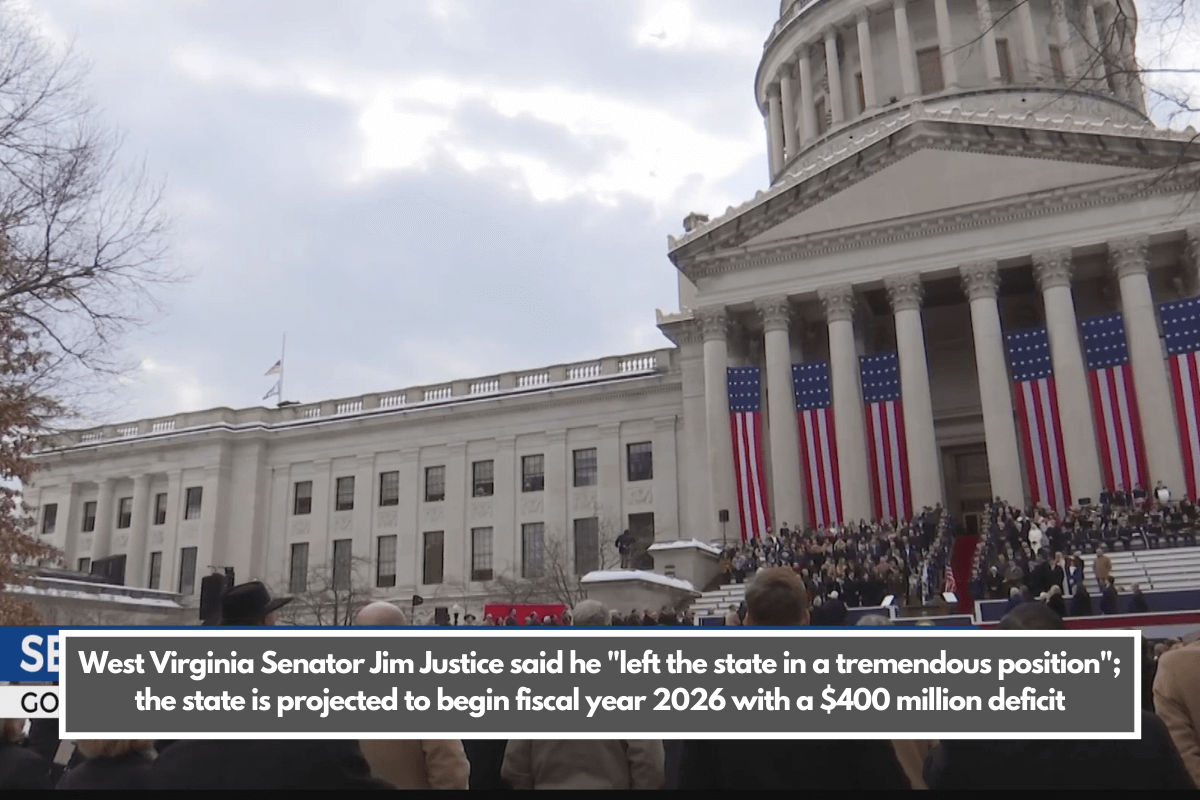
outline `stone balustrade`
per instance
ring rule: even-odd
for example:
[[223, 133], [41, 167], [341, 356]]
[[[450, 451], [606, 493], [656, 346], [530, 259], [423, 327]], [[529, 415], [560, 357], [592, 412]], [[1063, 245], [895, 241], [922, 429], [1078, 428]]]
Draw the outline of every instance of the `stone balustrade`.
[[297, 421], [360, 415], [382, 409], [419, 408], [488, 396], [500, 396], [580, 383], [653, 374], [671, 369], [674, 350], [664, 349], [655, 351], [554, 366], [531, 371], [521, 371], [384, 393], [367, 394], [360, 397], [335, 399], [274, 409], [262, 407], [242, 409], [219, 408], [179, 414], [169, 418], [157, 418], [70, 432], [54, 437], [45, 449], [56, 449], [179, 432], [215, 425], [242, 427], [283, 425]]

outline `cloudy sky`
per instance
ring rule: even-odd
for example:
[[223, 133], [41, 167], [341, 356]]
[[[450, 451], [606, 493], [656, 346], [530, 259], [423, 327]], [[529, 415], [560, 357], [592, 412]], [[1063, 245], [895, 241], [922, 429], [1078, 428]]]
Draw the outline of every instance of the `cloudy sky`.
[[121, 397], [121, 416], [136, 418], [221, 405], [255, 406], [272, 384], [262, 373], [279, 357], [282, 335], [287, 332], [286, 398], [311, 401], [667, 346], [655, 325], [655, 308], [674, 309], [677, 301], [674, 269], [666, 258], [666, 239], [691, 209], [715, 213], [752, 195], [766, 180], [763, 128], [752, 99], [752, 76], [779, 2], [539, 0], [254, 0], [36, 0], [30, 4], [48, 35], [73, 45], [91, 64], [94, 93], [108, 120], [126, 133], [126, 149], [163, 177], [180, 218], [174, 256], [195, 277], [162, 297], [167, 313], [128, 343], [143, 368]]
[[194, 278], [162, 296], [166, 314], [129, 339], [130, 356], [143, 367], [118, 397], [122, 418], [139, 418], [215, 406], [255, 406], [272, 384], [262, 373], [278, 358], [282, 334], [288, 334], [286, 399], [310, 401], [649, 349], [668, 344], [655, 327], [655, 308], [676, 308], [675, 272], [665, 256], [667, 238], [690, 210], [715, 214], [750, 197], [766, 183], [764, 128], [752, 100], [752, 81], [764, 40], [778, 13], [779, 0], [208, 0], [26, 0], [45, 33], [91, 61], [94, 93], [109, 122], [125, 132], [127, 152], [164, 178], [179, 220], [174, 257]]

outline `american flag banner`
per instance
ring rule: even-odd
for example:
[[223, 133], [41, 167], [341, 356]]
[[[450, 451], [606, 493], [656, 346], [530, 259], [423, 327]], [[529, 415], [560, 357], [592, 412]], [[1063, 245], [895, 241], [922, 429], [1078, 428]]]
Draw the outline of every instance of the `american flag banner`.
[[1174, 405], [1180, 436], [1185, 473], [1187, 496], [1194, 500], [1200, 485], [1200, 297], [1160, 305], [1160, 311], [1175, 399]]
[[870, 479], [877, 519], [902, 520], [912, 517], [912, 508], [897, 356], [895, 351], [876, 355], [859, 357], [866, 421], [866, 431]]
[[1147, 488], [1146, 457], [1139, 414], [1122, 315], [1118, 313], [1086, 320], [1081, 324], [1093, 413], [1099, 445], [1104, 488], [1108, 490]]
[[841, 522], [841, 502], [836, 440], [832, 405], [829, 366], [826, 361], [793, 365], [793, 386], [797, 411], [801, 460], [804, 468], [809, 524], [817, 528], [829, 528]]
[[738, 509], [743, 539], [766, 536], [770, 524], [769, 519], [762, 453], [762, 429], [760, 369], [756, 367], [728, 368], [728, 382], [735, 477], [737, 489]]
[[1064, 513], [1069, 506], [1071, 497], [1056, 389], [1051, 363], [1048, 336], [1045, 328], [1005, 333], [1013, 386], [1014, 402], [1024, 456], [1031, 501]]

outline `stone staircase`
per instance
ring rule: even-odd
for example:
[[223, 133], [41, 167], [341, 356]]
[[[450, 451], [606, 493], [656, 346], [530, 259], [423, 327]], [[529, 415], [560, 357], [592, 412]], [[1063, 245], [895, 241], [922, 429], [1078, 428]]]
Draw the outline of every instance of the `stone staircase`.
[[745, 585], [733, 583], [704, 593], [692, 603], [690, 607], [697, 620], [707, 617], [718, 616], [723, 618], [728, 612], [731, 605], [735, 607], [739, 606], [744, 599]]

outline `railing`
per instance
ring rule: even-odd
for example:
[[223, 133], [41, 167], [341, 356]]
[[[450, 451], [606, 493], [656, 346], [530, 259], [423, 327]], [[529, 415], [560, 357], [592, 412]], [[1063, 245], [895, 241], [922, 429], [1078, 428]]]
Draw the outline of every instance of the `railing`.
[[453, 402], [475, 397], [533, 390], [578, 382], [630, 377], [668, 367], [672, 364], [672, 349], [656, 351], [555, 366], [526, 372], [514, 372], [434, 386], [345, 398], [276, 409], [258, 407], [240, 410], [222, 409], [183, 413], [167, 419], [144, 420], [65, 434], [42, 451], [78, 445], [96, 444], [111, 439], [130, 439], [145, 435], [200, 429], [214, 424], [239, 425], [272, 425], [300, 419], [306, 420], [368, 413], [377, 409], [394, 409], [404, 407], [420, 407], [423, 403]]
[[794, 20], [810, 8], [824, 0], [798, 0], [775, 24], [764, 46], [764, 49], [768, 48], [778, 35], [783, 30]]
[[596, 377], [602, 375], [602, 365], [598, 362], [594, 363], [574, 366], [567, 368], [567, 380], [578, 380]]

